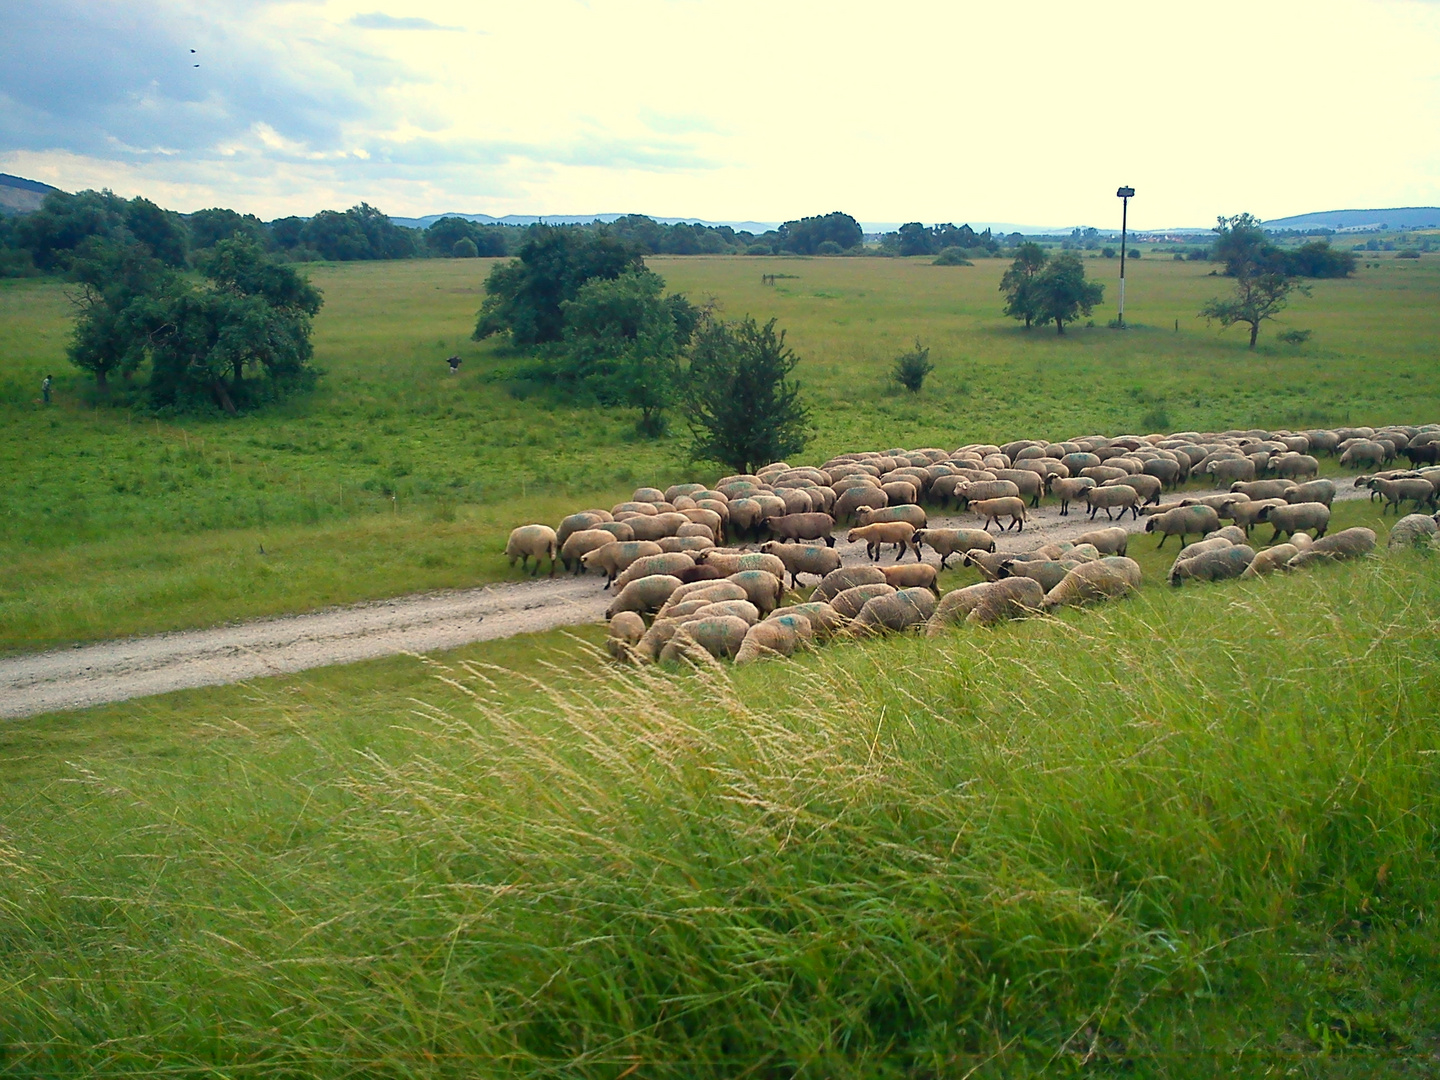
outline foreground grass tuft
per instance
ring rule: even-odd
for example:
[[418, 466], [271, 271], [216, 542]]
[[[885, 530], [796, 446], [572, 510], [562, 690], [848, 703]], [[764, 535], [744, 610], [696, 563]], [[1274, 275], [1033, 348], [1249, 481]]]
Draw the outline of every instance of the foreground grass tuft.
[[341, 699], [314, 713], [267, 701], [251, 721], [199, 726], [169, 759], [135, 764], [104, 754], [17, 791], [0, 816], [0, 956], [7, 1074], [302, 1076], [1013, 1076], [1041, 1070], [1109, 1075], [1261, 1075], [1269, 1065], [1303, 1066], [1304, 1075], [1420, 1075], [1440, 1043], [1436, 831], [1440, 818], [1440, 739], [1432, 719], [1440, 688], [1440, 580], [1433, 560], [1408, 552], [1288, 577], [1177, 591], [1150, 589], [1132, 601], [997, 630], [836, 646], [798, 661], [740, 669], [613, 671], [589, 655], [515, 675], [474, 661], [435, 666], [435, 689], [364, 728], [347, 726]]

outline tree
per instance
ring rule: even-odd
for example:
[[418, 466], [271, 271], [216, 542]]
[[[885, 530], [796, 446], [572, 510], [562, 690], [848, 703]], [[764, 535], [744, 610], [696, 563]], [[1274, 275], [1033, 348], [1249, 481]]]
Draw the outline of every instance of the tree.
[[919, 222], [911, 222], [902, 225], [897, 232], [898, 254], [903, 257], [934, 254], [936, 250], [935, 245], [935, 237], [931, 230]]
[[804, 255], [814, 255], [822, 242], [833, 241], [844, 251], [863, 242], [864, 234], [858, 222], [848, 214], [836, 211], [829, 214], [784, 222], [777, 232], [778, 245], [781, 250]]
[[1049, 262], [1033, 280], [1031, 286], [1035, 301], [1035, 317], [1042, 323], [1054, 321], [1059, 335], [1064, 333], [1064, 324], [1091, 312], [1103, 299], [1104, 285], [1087, 281], [1084, 264], [1078, 256], [1072, 253], [1064, 253]]
[[774, 319], [759, 327], [750, 316], [735, 324], [707, 318], [700, 324], [691, 352], [688, 378], [692, 457], [698, 460], [715, 460], [740, 473], [749, 473], [760, 466], [800, 452], [809, 440], [809, 412], [800, 399], [800, 385], [787, 379], [800, 359], [784, 344], [784, 332], [776, 332]]
[[918, 336], [913, 350], [897, 356], [892, 373], [894, 380], [912, 393], [919, 393], [926, 378], [934, 369], [934, 365], [929, 359], [929, 348], [923, 346]]
[[1042, 271], [1048, 259], [1047, 251], [1032, 240], [1020, 244], [1016, 249], [1016, 257], [1001, 279], [1000, 290], [1006, 294], [1005, 314], [1013, 318], [1024, 320], [1025, 329], [1030, 329], [1038, 311], [1038, 298], [1034, 286], [1035, 280]]
[[1223, 329], [1239, 323], [1250, 326], [1249, 349], [1255, 348], [1261, 323], [1274, 318], [1287, 306], [1291, 293], [1297, 291], [1308, 296], [1310, 289], [1286, 273], [1253, 266], [1242, 267], [1237, 275], [1234, 294], [1227, 299], [1217, 297], [1208, 302], [1199, 312], [1208, 322], [1219, 321]]
[[528, 347], [561, 340], [566, 325], [561, 305], [576, 297], [582, 285], [593, 278], [614, 279], [628, 269], [644, 269], [639, 251], [605, 235], [567, 227], [540, 226], [530, 227], [516, 259], [493, 267], [486, 281], [486, 295], [473, 336], [477, 341], [498, 333], [508, 333], [515, 346]]
[[1353, 252], [1334, 249], [1327, 241], [1313, 241], [1285, 254], [1287, 269], [1294, 275], [1313, 278], [1341, 278], [1350, 276], [1354, 271], [1358, 259]]
[[211, 208], [194, 212], [185, 220], [190, 234], [192, 250], [202, 250], [211, 248], [218, 242], [238, 236], [244, 237], [262, 245], [268, 245], [269, 236], [262, 221], [253, 215], [242, 215], [233, 210], [222, 208]]
[[110, 374], [132, 375], [145, 359], [149, 336], [155, 328], [147, 300], [171, 287], [171, 272], [141, 244], [93, 237], [79, 247], [71, 264], [71, 279], [79, 285], [79, 291], [71, 298], [78, 312], [67, 352], [71, 363], [92, 375], [101, 394], [108, 392]]

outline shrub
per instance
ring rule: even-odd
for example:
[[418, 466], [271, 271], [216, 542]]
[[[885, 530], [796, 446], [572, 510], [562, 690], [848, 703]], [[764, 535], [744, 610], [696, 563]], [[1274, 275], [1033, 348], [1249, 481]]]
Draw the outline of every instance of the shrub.
[[897, 356], [892, 373], [892, 378], [903, 387], [913, 393], [918, 393], [929, 373], [934, 370], [934, 365], [929, 359], [929, 348], [922, 345], [920, 340], [917, 336], [913, 350]]
[[953, 245], [942, 250], [932, 263], [937, 266], [970, 266], [974, 264], [967, 258], [965, 249]]
[[478, 256], [478, 248], [474, 241], [467, 236], [456, 241], [452, 247], [451, 252], [452, 256], [456, 258], [474, 258]]
[[1110, 259], [1115, 258], [1117, 253], [1115, 248], [1108, 246], [1103, 248], [1101, 253], [1103, 258]]
[[832, 240], [826, 240], [819, 244], [816, 249], [816, 254], [830, 256], [842, 254], [844, 250], [838, 243]]
[[1313, 331], [1309, 330], [1292, 329], [1284, 332], [1278, 335], [1278, 340], [1286, 344], [1298, 346], [1304, 344], [1311, 338]]
[[1420, 252], [1412, 249], [1399, 252], [1395, 257], [1398, 259], [1420, 259]]

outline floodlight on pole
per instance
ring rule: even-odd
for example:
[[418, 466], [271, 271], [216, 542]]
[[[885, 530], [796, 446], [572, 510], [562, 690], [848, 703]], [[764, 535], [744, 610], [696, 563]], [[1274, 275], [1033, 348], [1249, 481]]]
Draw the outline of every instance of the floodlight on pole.
[[1128, 221], [1128, 199], [1136, 194], [1134, 188], [1129, 186], [1123, 186], [1117, 189], [1116, 196], [1122, 199], [1122, 244], [1120, 258], [1119, 303], [1118, 323], [1120, 326], [1124, 326], [1126, 238]]

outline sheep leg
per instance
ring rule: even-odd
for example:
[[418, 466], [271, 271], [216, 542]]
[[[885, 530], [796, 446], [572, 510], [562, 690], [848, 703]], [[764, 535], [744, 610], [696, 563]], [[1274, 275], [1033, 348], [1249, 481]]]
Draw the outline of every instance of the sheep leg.
[[1068, 505], [1069, 505], [1067, 501], [1062, 501], [1060, 509], [1060, 516], [1068, 516]]
[[1157, 546], [1156, 550], [1162, 549], [1166, 540], [1170, 534], [1162, 531], [1160, 542]]

